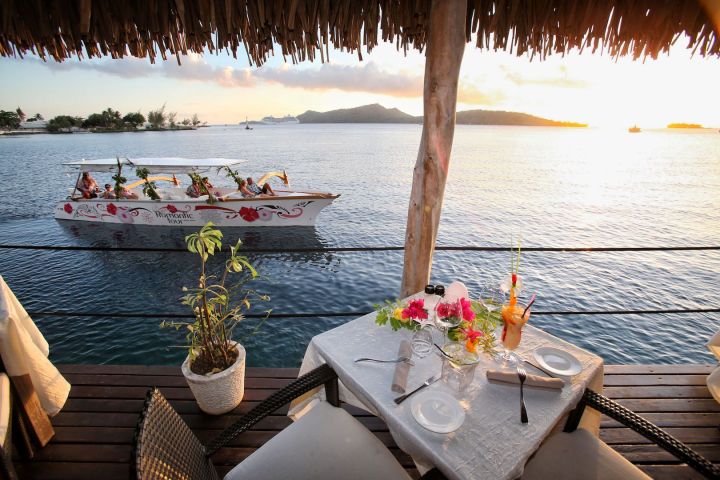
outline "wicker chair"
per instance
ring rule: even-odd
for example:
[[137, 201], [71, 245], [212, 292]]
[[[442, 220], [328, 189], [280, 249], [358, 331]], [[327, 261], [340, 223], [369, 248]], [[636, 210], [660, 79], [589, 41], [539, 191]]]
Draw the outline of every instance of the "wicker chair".
[[582, 429], [577, 428], [586, 407], [590, 407], [630, 428], [664, 449], [706, 477], [713, 479], [720, 479], [720, 468], [695, 452], [686, 445], [638, 415], [610, 399], [588, 389], [584, 394], [575, 410], [570, 414], [563, 433], [552, 435], [528, 463], [522, 479], [551, 478], [555, 480], [561, 480], [565, 478], [576, 478], [580, 473], [585, 478], [649, 478], [603, 442]]

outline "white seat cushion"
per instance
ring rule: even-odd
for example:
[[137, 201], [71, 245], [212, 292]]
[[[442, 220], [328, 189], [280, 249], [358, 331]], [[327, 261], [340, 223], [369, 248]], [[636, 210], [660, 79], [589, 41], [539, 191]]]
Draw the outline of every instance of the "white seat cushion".
[[351, 480], [389, 480], [410, 478], [388, 449], [370, 431], [343, 409], [334, 407], [326, 402], [318, 402], [308, 413], [278, 434], [225, 475], [225, 480], [275, 480], [279, 479], [310, 480], [338, 479]]
[[550, 437], [527, 463], [522, 478], [524, 480], [562, 480], [566, 479], [603, 480], [631, 480], [638, 479], [649, 480], [650, 477], [585, 429], [580, 428], [571, 433], [560, 432]]

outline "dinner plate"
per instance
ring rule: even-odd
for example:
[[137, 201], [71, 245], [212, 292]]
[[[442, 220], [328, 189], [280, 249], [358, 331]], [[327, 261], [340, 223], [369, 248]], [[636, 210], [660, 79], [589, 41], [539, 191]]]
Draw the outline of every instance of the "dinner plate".
[[534, 352], [534, 358], [542, 368], [558, 375], [569, 376], [576, 375], [582, 371], [582, 366], [579, 360], [574, 356], [568, 352], [552, 347], [539, 347]]
[[465, 412], [458, 400], [443, 391], [433, 390], [427, 390], [416, 395], [411, 404], [411, 411], [413, 416], [420, 425], [429, 430], [436, 433], [449, 433], [458, 429], [464, 421], [465, 417]]

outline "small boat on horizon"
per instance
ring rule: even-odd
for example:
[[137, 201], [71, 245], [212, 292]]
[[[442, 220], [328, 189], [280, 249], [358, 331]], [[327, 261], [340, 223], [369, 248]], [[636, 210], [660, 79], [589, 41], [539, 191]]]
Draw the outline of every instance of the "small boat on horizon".
[[252, 130], [252, 129], [249, 125], [247, 116], [246, 118], [245, 126], [245, 130]]
[[637, 124], [632, 127], [628, 128], [628, 132], [631, 133], [639, 133], [641, 132], [641, 128], [637, 126]]
[[[246, 199], [237, 188], [208, 186], [207, 190], [213, 195], [205, 194], [195, 198], [188, 195], [187, 187], [181, 186], [177, 174], [203, 175], [217, 174], [224, 170], [232, 177], [239, 176], [232, 169], [246, 161], [219, 158], [199, 159], [165, 158], [114, 158], [64, 163], [64, 165], [78, 172], [77, 183], [81, 180], [83, 173], [104, 173], [110, 175], [127, 175], [128, 170], [147, 169], [152, 176], [124, 185], [127, 189], [122, 198], [102, 198], [99, 192], [95, 198], [84, 198], [76, 186], [68, 197], [56, 204], [54, 215], [55, 219], [103, 223], [118, 223], [160, 226], [202, 226], [211, 221], [220, 227], [250, 226], [255, 227], [314, 226], [320, 211], [341, 195], [332, 193], [283, 189], [275, 189], [276, 196], [261, 194]], [[285, 171], [268, 173], [255, 183], [262, 185], [270, 178], [278, 176], [286, 186], [290, 186]], [[153, 183], [162, 181], [170, 182], [168, 186], [154, 186], [153, 191], [160, 198], [153, 200], [146, 192], [147, 181]]]

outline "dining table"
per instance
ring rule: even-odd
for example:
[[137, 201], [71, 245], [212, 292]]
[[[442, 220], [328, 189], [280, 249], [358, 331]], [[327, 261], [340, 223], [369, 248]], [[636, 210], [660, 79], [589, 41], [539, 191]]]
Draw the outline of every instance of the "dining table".
[[[521, 477], [525, 464], [546, 438], [561, 430], [569, 413], [578, 403], [587, 387], [602, 394], [603, 378], [603, 359], [598, 356], [530, 325], [525, 326], [520, 344], [515, 351], [521, 358], [533, 361], [533, 352], [541, 347], [552, 347], [569, 353], [577, 359], [582, 367], [580, 373], [565, 377], [562, 389], [526, 388], [524, 394], [529, 423], [520, 422], [519, 384], [491, 382], [486, 377], [487, 370], [497, 370], [501, 367], [491, 355], [481, 354], [472, 382], [463, 392], [457, 392], [441, 380], [430, 385], [422, 392], [436, 391], [449, 393], [455, 397], [464, 411], [464, 422], [451, 433], [436, 433], [420, 425], [412, 411], [416, 394], [397, 405], [394, 400], [399, 394], [391, 389], [395, 367], [393, 363], [354, 362], [361, 357], [389, 359], [397, 357], [400, 341], [411, 339], [413, 332], [406, 329], [394, 331], [387, 325], [381, 326], [375, 323], [377, 313], [373, 312], [315, 336], [310, 341], [301, 364], [300, 375], [326, 363], [338, 374], [340, 400], [365, 410], [384, 420], [397, 446], [411, 456], [421, 474], [436, 466], [448, 479], [512, 479]], [[422, 358], [412, 357], [414, 364], [409, 370], [406, 391], [410, 391], [441, 372], [442, 357], [434, 352]], [[324, 398], [324, 390], [318, 389], [296, 400], [291, 406], [288, 415], [295, 420], [312, 407], [314, 402]], [[599, 431], [600, 415], [587, 409], [579, 425], [597, 435]], [[528, 375], [547, 375], [527, 364], [526, 368]]]

